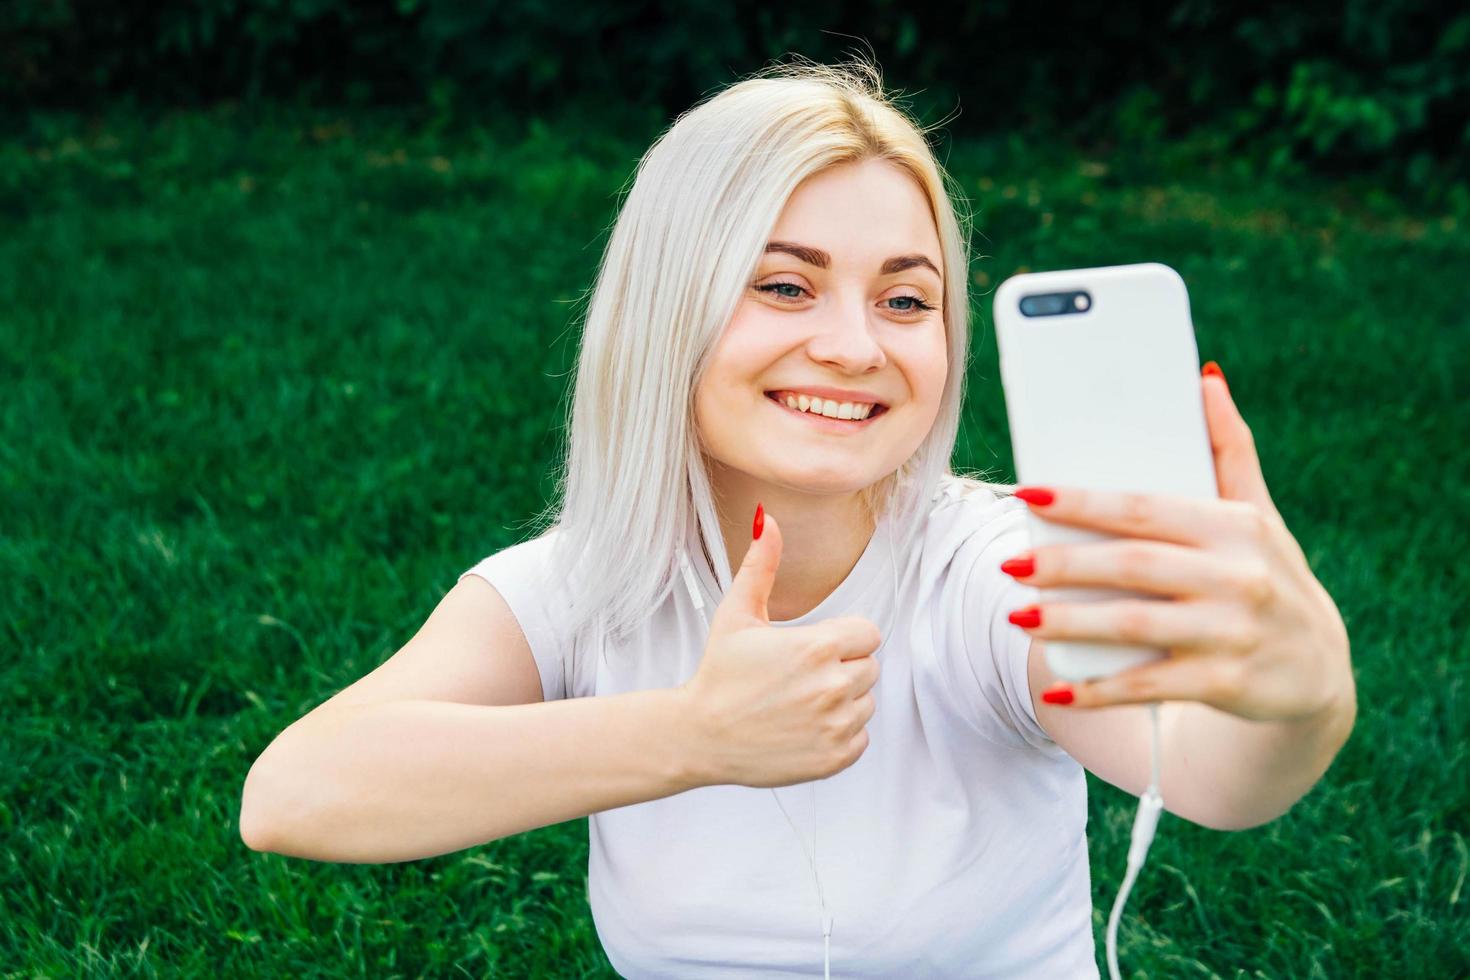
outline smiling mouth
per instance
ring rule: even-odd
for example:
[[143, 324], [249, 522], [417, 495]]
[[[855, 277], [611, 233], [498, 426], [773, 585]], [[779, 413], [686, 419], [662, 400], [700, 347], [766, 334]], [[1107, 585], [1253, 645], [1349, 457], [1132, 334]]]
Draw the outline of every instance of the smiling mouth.
[[810, 411], [803, 411], [799, 408], [793, 408], [777, 397], [775, 392], [765, 392], [765, 397], [778, 407], [792, 414], [802, 416], [821, 421], [854, 427], [862, 427], [868, 424], [888, 411], [887, 406], [877, 403], [867, 417], [860, 419], [842, 419]]

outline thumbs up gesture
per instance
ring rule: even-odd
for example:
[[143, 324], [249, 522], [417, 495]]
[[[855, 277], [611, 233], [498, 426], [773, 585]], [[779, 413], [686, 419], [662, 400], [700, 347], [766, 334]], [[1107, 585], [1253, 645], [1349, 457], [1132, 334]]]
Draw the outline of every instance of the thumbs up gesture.
[[871, 690], [880, 675], [878, 661], [871, 655], [883, 641], [877, 625], [865, 618], [850, 615], [795, 627], [772, 627], [767, 607], [783, 549], [779, 524], [758, 506], [752, 542], [726, 596], [716, 610], [702, 659], [695, 675], [681, 685], [696, 757], [703, 761], [701, 783], [777, 787], [830, 776], [852, 765], [868, 747], [866, 724], [876, 709]]

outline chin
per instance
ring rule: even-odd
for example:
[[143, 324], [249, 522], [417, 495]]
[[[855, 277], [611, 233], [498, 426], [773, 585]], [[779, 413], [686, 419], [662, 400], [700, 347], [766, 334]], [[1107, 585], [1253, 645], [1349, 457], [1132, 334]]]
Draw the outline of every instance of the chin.
[[824, 495], [844, 495], [858, 492], [882, 480], [891, 471], [854, 473], [850, 466], [839, 470], [829, 470], [821, 467], [796, 465], [770, 471], [768, 482], [799, 492]]

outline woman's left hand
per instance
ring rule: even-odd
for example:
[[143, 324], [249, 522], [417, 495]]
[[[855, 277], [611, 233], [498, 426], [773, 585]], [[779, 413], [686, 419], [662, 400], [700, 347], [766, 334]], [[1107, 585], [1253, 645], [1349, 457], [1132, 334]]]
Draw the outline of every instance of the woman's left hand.
[[1023, 612], [1011, 618], [1036, 638], [1138, 644], [1166, 649], [1168, 657], [1098, 680], [1070, 683], [1075, 707], [1191, 699], [1250, 720], [1301, 720], [1356, 701], [1347, 633], [1338, 609], [1316, 577], [1268, 494], [1251, 432], [1236, 408], [1222, 375], [1206, 373], [1201, 382], [1220, 500], [1059, 487], [1039, 488], [1054, 495], [1051, 504], [1027, 501], [1036, 517], [1123, 536], [1117, 540], [1085, 544], [1039, 546], [1026, 553], [1035, 560], [1032, 574], [1013, 560], [1001, 566], [1020, 581], [1036, 587], [1091, 586], [1127, 589], [1168, 597], [1039, 605], [1040, 624], [1032, 626]]

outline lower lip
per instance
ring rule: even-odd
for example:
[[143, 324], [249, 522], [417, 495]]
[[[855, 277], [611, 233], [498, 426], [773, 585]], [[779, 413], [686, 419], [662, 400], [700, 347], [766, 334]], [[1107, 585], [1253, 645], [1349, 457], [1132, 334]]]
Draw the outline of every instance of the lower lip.
[[836, 433], [851, 433], [864, 429], [888, 412], [886, 408], [880, 410], [876, 407], [867, 418], [860, 420], [845, 420], [833, 419], [820, 415], [791, 408], [768, 394], [765, 398], [786, 414], [797, 416], [819, 429]]

